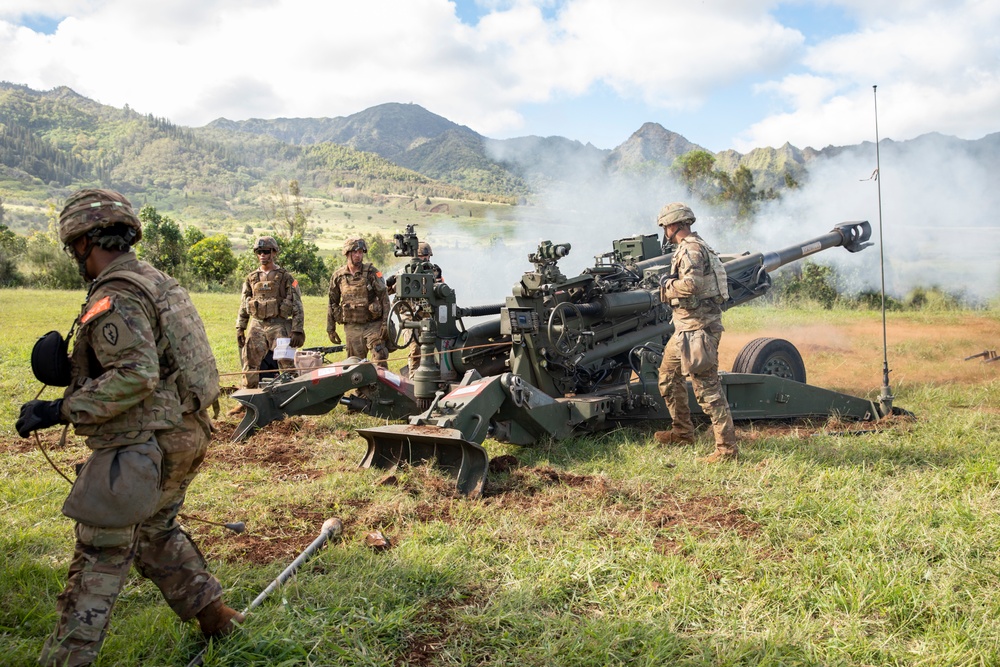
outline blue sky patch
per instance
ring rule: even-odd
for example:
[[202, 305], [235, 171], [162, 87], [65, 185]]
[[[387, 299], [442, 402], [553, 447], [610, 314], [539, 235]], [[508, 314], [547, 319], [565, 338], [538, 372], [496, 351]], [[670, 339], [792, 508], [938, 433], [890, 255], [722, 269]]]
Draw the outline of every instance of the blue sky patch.
[[857, 22], [845, 12], [843, 8], [829, 5], [823, 6], [818, 6], [812, 3], [801, 3], [797, 2], [781, 4], [773, 13], [774, 18], [779, 21], [782, 25], [799, 30], [805, 37], [807, 46], [811, 46], [836, 35], [854, 32], [859, 28]]
[[54, 34], [59, 24], [66, 17], [55, 17], [39, 14], [23, 15], [19, 24], [32, 30], [37, 33], [49, 35]]

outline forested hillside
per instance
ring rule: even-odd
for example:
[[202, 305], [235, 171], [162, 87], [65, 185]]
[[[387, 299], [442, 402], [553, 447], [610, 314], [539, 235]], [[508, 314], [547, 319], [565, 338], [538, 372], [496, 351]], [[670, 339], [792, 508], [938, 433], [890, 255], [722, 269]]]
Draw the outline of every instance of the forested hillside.
[[484, 186], [475, 191], [434, 179], [393, 163], [377, 155], [334, 144], [294, 145], [269, 136], [237, 132], [218, 126], [191, 129], [177, 126], [165, 119], [99, 104], [62, 87], [44, 93], [8, 83], [0, 83], [0, 196], [9, 204], [37, 205], [59, 199], [77, 187], [100, 184], [121, 190], [138, 204], [151, 201], [159, 206], [203, 218], [207, 215], [241, 218], [257, 211], [259, 198], [278, 180], [298, 180], [305, 196], [338, 197], [345, 188], [353, 193], [454, 198], [488, 201], [513, 201], [498, 188], [487, 188], [503, 179], [467, 178], [469, 184]]

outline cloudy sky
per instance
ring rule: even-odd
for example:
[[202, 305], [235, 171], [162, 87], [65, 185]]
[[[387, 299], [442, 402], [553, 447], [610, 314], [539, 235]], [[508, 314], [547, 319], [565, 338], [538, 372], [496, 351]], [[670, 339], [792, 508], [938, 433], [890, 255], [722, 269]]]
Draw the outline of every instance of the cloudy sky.
[[879, 136], [903, 141], [933, 130], [971, 140], [1000, 130], [1000, 3], [992, 0], [549, 0], [168, 0], [154, 3], [125, 0], [1, 0], [0, 5], [0, 79], [42, 90], [64, 85], [101, 102], [167, 118], [181, 125], [200, 126], [216, 118], [341, 117], [384, 102], [412, 102], [493, 138], [560, 135], [605, 148], [617, 147], [645, 122], [654, 121], [713, 151], [791, 144], [801, 147], [851, 144], [874, 138], [873, 85], [878, 84]]

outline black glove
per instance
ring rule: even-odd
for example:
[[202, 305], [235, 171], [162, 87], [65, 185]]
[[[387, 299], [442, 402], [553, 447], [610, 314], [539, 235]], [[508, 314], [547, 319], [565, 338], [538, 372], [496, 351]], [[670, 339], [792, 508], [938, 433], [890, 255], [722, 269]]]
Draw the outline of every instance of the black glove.
[[386, 282], [387, 289], [392, 290], [397, 282], [398, 276], [394, 274], [394, 275], [388, 277], [385, 282]]
[[301, 348], [305, 341], [305, 336], [304, 332], [294, 331], [291, 334], [290, 343], [290, 347], [295, 348]]
[[60, 411], [63, 399], [53, 400], [54, 401], [32, 400], [22, 404], [19, 417], [15, 425], [18, 433], [22, 438], [27, 438], [33, 431], [50, 427], [64, 422], [61, 416]]
[[239, 348], [242, 349], [246, 343], [246, 339], [245, 330], [239, 329], [237, 331], [237, 343]]
[[336, 345], [342, 344], [341, 339], [335, 328], [333, 331], [328, 332], [329, 338], [332, 343]]

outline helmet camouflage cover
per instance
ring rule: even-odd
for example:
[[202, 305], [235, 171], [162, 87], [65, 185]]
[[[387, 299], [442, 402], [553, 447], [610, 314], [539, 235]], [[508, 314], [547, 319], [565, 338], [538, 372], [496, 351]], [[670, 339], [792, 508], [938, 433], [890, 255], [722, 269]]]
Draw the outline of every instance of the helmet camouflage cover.
[[426, 242], [418, 242], [417, 255], [421, 257], [426, 256], [428, 257], [433, 255], [433, 253], [430, 244]]
[[279, 247], [277, 242], [272, 236], [263, 236], [258, 238], [254, 247], [254, 251], [261, 250], [268, 250], [279, 251]]
[[675, 202], [665, 205], [660, 211], [657, 218], [657, 224], [663, 228], [671, 224], [685, 222], [692, 225], [696, 219], [692, 211], [685, 203]]
[[59, 237], [64, 246], [68, 246], [80, 237], [96, 229], [102, 229], [120, 223], [124, 224], [137, 232], [131, 243], [138, 242], [142, 236], [141, 222], [133, 211], [131, 203], [126, 197], [116, 191], [104, 189], [82, 189], [71, 195], [67, 200], [59, 216]]
[[368, 251], [368, 246], [364, 239], [360, 238], [348, 238], [343, 245], [343, 254], [346, 255], [356, 250], [360, 250], [366, 254]]

